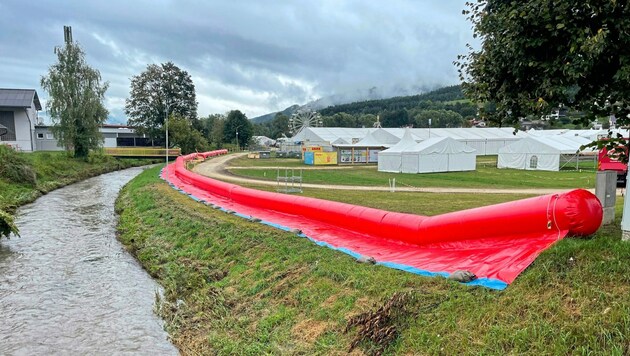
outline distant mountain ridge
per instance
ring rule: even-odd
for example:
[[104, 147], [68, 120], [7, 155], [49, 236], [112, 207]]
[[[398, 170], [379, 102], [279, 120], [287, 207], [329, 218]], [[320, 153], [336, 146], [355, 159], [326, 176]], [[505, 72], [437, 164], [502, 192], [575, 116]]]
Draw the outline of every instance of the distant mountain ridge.
[[465, 99], [460, 85], [454, 85], [440, 88], [432, 91], [420, 94], [408, 96], [400, 96], [383, 99], [362, 101], [338, 105], [330, 106], [319, 111], [321, 115], [328, 116], [341, 112], [352, 115], [357, 114], [378, 114], [383, 111], [391, 110], [410, 109], [416, 106], [420, 103], [429, 101], [436, 102], [442, 102], [459, 101]]
[[299, 105], [295, 104], [281, 111], [277, 112], [270, 113], [265, 115], [259, 116], [251, 119], [251, 122], [255, 124], [260, 123], [262, 123], [273, 120], [278, 113], [281, 113], [285, 115], [290, 117], [293, 113], [297, 111], [300, 107]]
[[[399, 88], [391, 90], [385, 92], [375, 87], [366, 90], [362, 90], [329, 96], [308, 103], [304, 105], [293, 105], [281, 111], [271, 113], [257, 117], [251, 119], [252, 123], [263, 123], [274, 119], [276, 114], [281, 113], [289, 117], [299, 109], [304, 109], [317, 110], [323, 115], [332, 115], [339, 112], [345, 112], [349, 114], [364, 113], [377, 113], [378, 109], [385, 107], [390, 108], [397, 108], [407, 106], [411, 103], [430, 100], [433, 101], [447, 101], [460, 100], [464, 98], [460, 85], [454, 85], [440, 88], [427, 92], [418, 87], [411, 90], [416, 90], [414, 95], [409, 95], [408, 90]], [[387, 92], [390, 96], [384, 97]]]

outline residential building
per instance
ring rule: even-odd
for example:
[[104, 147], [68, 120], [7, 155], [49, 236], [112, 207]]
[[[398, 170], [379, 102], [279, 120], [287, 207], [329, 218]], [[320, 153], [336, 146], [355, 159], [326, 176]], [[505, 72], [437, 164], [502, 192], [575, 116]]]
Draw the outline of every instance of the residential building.
[[6, 133], [0, 136], [0, 144], [9, 145], [19, 151], [33, 151], [36, 149], [34, 144], [35, 126], [38, 120], [38, 112], [42, 109], [37, 92], [33, 89], [4, 89], [0, 88], [0, 125], [6, 128]]

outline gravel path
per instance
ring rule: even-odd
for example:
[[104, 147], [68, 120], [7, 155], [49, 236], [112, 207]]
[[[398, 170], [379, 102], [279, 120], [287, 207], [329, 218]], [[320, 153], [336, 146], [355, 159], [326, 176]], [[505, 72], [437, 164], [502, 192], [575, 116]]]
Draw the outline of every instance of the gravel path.
[[[227, 172], [226, 167], [230, 160], [246, 155], [246, 153], [237, 153], [218, 157], [208, 160], [197, 165], [193, 169], [194, 172], [209, 177], [224, 181], [239, 183], [255, 184], [271, 186], [276, 186], [278, 182], [239, 177]], [[449, 193], [469, 193], [492, 194], [525, 194], [540, 195], [565, 192], [573, 189], [530, 189], [510, 188], [506, 189], [482, 188], [463, 188], [425, 187], [396, 187], [395, 191], [408, 192]], [[303, 183], [301, 187], [305, 188], [372, 191], [390, 191], [390, 187], [370, 186], [329, 185], [319, 184], [309, 184]], [[621, 195], [621, 191], [619, 188], [616, 195]], [[594, 193], [594, 189], [589, 190]]]

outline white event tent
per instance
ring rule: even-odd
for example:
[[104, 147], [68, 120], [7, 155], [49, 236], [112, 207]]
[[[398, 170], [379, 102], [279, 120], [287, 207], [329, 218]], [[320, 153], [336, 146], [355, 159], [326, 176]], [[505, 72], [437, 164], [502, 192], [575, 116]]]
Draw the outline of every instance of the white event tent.
[[409, 149], [417, 144], [409, 129], [406, 129], [400, 141], [386, 150], [380, 151], [378, 157], [378, 171], [400, 173], [402, 169], [402, 152]]
[[[548, 135], [550, 136], [533, 136], [527, 137], [504, 147], [499, 150], [497, 168], [509, 168], [531, 170], [559, 171], [561, 167], [561, 163], [568, 162], [574, 159], [579, 159], [580, 146], [588, 144], [591, 140], [578, 136]], [[589, 153], [593, 153], [591, 149]]]
[[406, 131], [399, 143], [386, 150], [379, 152], [378, 169], [380, 171], [402, 173], [421, 173], [442, 172], [475, 170], [476, 166], [476, 150], [469, 146], [449, 137], [435, 137], [429, 138], [419, 143], [415, 143], [410, 132]]

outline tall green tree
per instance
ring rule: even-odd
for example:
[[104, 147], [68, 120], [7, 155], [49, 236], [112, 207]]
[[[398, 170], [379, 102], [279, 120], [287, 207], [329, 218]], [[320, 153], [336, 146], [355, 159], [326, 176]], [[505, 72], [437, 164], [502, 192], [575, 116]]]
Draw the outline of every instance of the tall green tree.
[[243, 113], [238, 110], [231, 110], [228, 114], [224, 124], [224, 141], [229, 143], [233, 142], [236, 143], [237, 135], [238, 131], [238, 147], [244, 147], [249, 141], [253, 134], [253, 128], [251, 123]]
[[206, 139], [201, 132], [195, 129], [190, 121], [174, 114], [169, 117], [169, 134], [172, 144], [181, 148], [183, 154], [186, 154], [194, 152], [203, 152], [208, 150], [209, 145]]
[[210, 141], [213, 146], [219, 149], [223, 147], [224, 139], [224, 131], [226, 119], [225, 115], [215, 115], [214, 118], [210, 135]]
[[413, 119], [410, 119], [407, 110], [403, 109], [397, 109], [399, 110], [387, 111], [381, 114], [381, 122], [384, 127], [401, 127], [406, 126], [413, 123]]
[[[488, 0], [468, 3], [468, 10], [463, 11], [473, 23], [474, 35], [481, 39], [481, 48], [460, 56], [456, 63], [459, 68], [465, 94], [475, 102], [496, 102], [496, 114], [510, 122], [514, 122], [520, 117], [534, 113], [538, 115], [549, 112], [552, 108], [564, 105], [583, 112], [584, 116], [578, 120], [587, 123], [599, 116], [616, 115], [618, 126], [629, 126], [630, 119], [630, 5], [627, 1], [605, 0], [539, 0], [519, 1]], [[627, 162], [628, 139], [620, 135], [594, 143], [593, 146], [607, 146]], [[625, 200], [622, 224], [623, 238], [630, 241], [630, 200]]]
[[464, 13], [473, 24], [474, 36], [481, 40], [481, 47], [459, 57], [456, 64], [459, 68], [465, 94], [475, 103], [495, 103], [497, 116], [501, 123], [515, 123], [518, 118], [531, 114], [539, 115], [548, 113], [553, 108], [565, 105], [586, 113], [581, 120], [585, 123], [599, 115], [615, 115], [620, 125], [630, 124], [630, 35], [630, 5], [625, 1], [597, 0], [540, 0], [518, 1], [488, 0], [467, 3], [468, 7]]
[[421, 128], [425, 128], [429, 127], [428, 121], [431, 119], [431, 127], [436, 128], [455, 128], [463, 126], [463, 117], [459, 114], [453, 111], [447, 110], [425, 110], [420, 112], [414, 117], [415, 123], [415, 127]]
[[41, 87], [49, 93], [49, 99], [46, 104], [46, 108], [53, 122], [52, 132], [60, 144], [68, 150], [72, 150], [76, 158], [86, 158], [90, 150], [100, 147], [104, 139], [98, 128], [106, 121], [108, 113], [103, 103], [105, 93], [108, 87], [108, 82], [102, 83], [99, 71], [89, 66], [86, 61], [85, 54], [79, 44], [75, 42], [68, 42], [62, 47], [56, 48], [57, 62], [50, 67], [47, 75], [41, 78]]
[[270, 138], [275, 139], [283, 136], [290, 136], [289, 123], [289, 116], [282, 113], [277, 113], [274, 118], [271, 122], [270, 133]]
[[209, 142], [211, 141], [212, 133], [213, 128], [217, 120], [224, 119], [224, 115], [218, 114], [211, 114], [206, 117], [197, 120], [197, 128], [202, 134]]
[[194, 123], [197, 119], [197, 105], [195, 87], [190, 75], [171, 62], [160, 64], [150, 64], [145, 71], [131, 79], [130, 96], [126, 99], [125, 112], [129, 119], [129, 125], [137, 127], [138, 132], [146, 134], [153, 139], [163, 137], [166, 114], [173, 114]]

